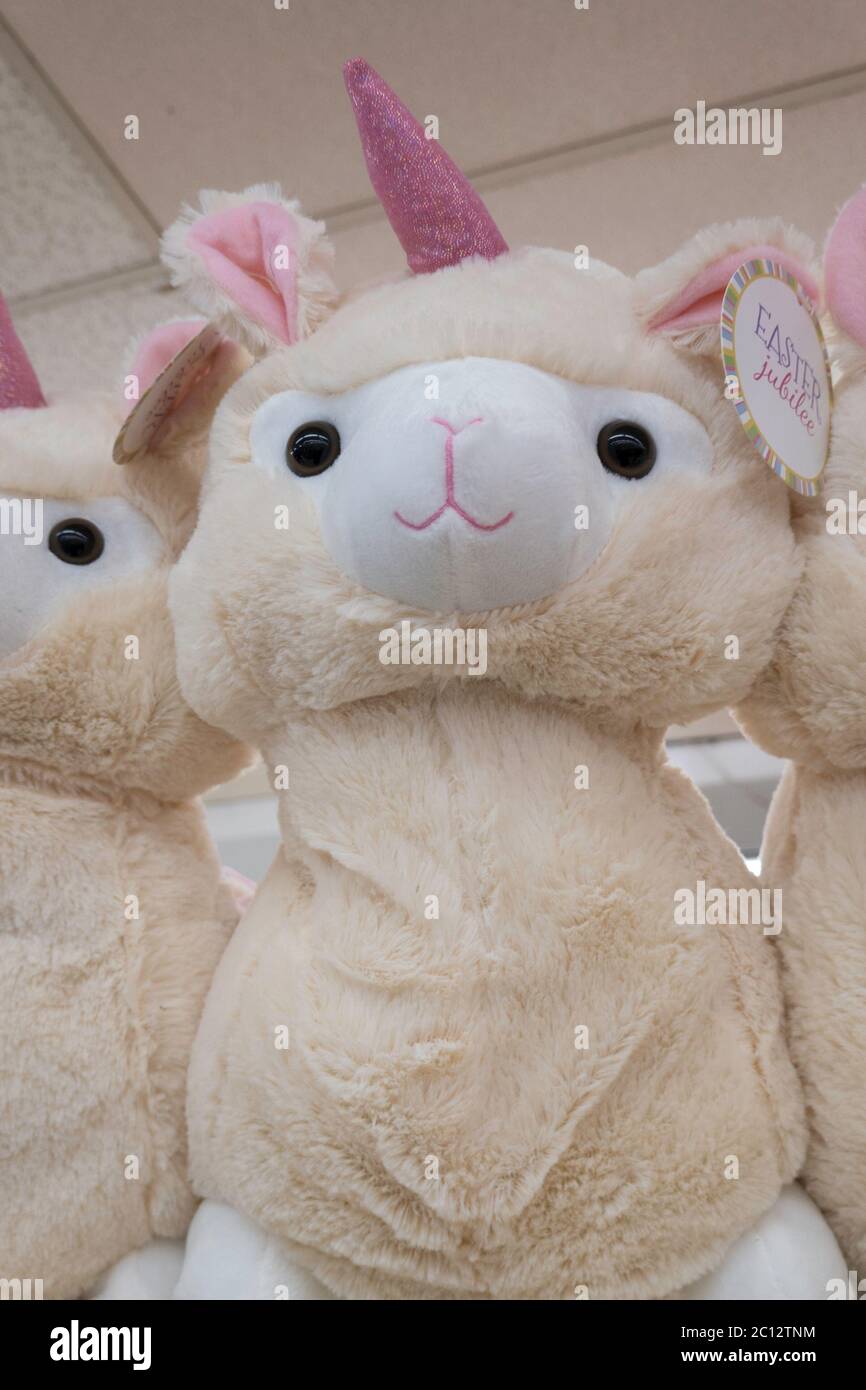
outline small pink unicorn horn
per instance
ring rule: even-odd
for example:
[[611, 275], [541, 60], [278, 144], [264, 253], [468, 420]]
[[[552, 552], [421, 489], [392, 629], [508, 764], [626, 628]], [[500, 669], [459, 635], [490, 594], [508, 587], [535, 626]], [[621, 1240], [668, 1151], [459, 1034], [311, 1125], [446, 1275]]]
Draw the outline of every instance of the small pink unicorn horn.
[[5, 301], [0, 293], [0, 409], [19, 407], [36, 408], [46, 404], [35, 373], [15, 329]]
[[492, 260], [509, 249], [476, 191], [435, 139], [427, 139], [423, 128], [369, 64], [357, 57], [344, 66], [344, 78], [356, 119], [371, 183], [407, 256], [409, 267], [414, 273], [426, 273], [455, 264], [475, 254]]

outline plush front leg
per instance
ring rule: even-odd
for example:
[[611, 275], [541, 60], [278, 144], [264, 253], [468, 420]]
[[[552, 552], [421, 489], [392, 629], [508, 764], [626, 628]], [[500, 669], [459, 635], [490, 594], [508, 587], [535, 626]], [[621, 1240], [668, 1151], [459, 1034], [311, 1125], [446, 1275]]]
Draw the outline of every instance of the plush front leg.
[[282, 1242], [226, 1204], [205, 1200], [199, 1208], [189, 1229], [184, 1264], [173, 1297], [179, 1300], [327, 1300], [334, 1296], [287, 1253]]
[[828, 1298], [830, 1280], [847, 1277], [846, 1263], [834, 1235], [817, 1207], [798, 1184], [785, 1187], [776, 1203], [753, 1228], [734, 1241], [721, 1266], [682, 1291], [679, 1298], [691, 1300], [820, 1300]]
[[[680, 1300], [763, 1300], [782, 1301], [827, 1299], [831, 1280], [847, 1278], [846, 1264], [831, 1230], [805, 1191], [795, 1184], [785, 1188], [772, 1209], [731, 1247], [720, 1267], [680, 1292]], [[179, 1300], [323, 1300], [335, 1297], [290, 1255], [281, 1241], [226, 1204], [206, 1200], [197, 1212], [189, 1231], [183, 1269], [173, 1297]]]
[[822, 774], [791, 764], [785, 771], [770, 808], [762, 848], [763, 881], [781, 889], [785, 906], [784, 928], [779, 937], [790, 1051], [802, 1082], [810, 1128], [808, 1150], [801, 1174], [802, 1182], [830, 1222], [852, 1270], [866, 1269], [866, 1088], [863, 1077], [863, 1057], [866, 1050], [866, 866], [862, 852], [862, 828], [866, 812], [866, 772]]

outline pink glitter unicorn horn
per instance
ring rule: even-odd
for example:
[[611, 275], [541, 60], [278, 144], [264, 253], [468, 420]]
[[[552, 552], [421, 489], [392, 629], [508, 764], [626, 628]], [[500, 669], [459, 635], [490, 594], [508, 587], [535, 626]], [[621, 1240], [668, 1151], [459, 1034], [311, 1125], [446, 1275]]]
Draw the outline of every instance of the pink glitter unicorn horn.
[[0, 410], [16, 407], [34, 408], [46, 405], [37, 377], [14, 327], [5, 301], [0, 294]]
[[492, 260], [509, 249], [476, 191], [437, 141], [427, 138], [423, 128], [370, 65], [358, 57], [344, 65], [344, 78], [356, 119], [371, 183], [407, 256], [409, 267], [415, 273], [428, 273], [476, 255]]

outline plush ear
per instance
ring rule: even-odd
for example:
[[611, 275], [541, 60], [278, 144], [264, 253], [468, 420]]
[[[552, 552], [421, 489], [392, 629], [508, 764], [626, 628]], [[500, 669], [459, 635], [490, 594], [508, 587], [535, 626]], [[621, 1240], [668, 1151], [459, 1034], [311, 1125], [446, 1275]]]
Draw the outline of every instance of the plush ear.
[[161, 324], [146, 334], [133, 345], [131, 363], [125, 379], [125, 397], [131, 410], [178, 353], [199, 334], [206, 325], [206, 321], [202, 319], [184, 320], [178, 319]]
[[825, 252], [825, 290], [828, 308], [835, 324], [861, 348], [866, 348], [866, 186], [842, 208], [828, 237]]
[[251, 365], [252, 359], [243, 347], [222, 335], [216, 327], [203, 321], [175, 321], [153, 331], [136, 348], [128, 380], [137, 378], [138, 397], [122, 426], [114, 445], [113, 456], [116, 463], [124, 464], [171, 449], [183, 449], [184, 441], [197, 439], [208, 427], [217, 404], [227, 389]]
[[701, 232], [670, 258], [655, 267], [641, 272], [636, 279], [639, 312], [648, 332], [669, 338], [678, 346], [701, 352], [718, 350], [718, 332], [725, 290], [733, 273], [745, 262], [755, 259], [769, 259], [781, 264], [798, 279], [817, 306], [820, 296], [817, 279], [811, 267], [813, 252], [809, 241], [780, 222], [745, 221], [708, 228]]
[[220, 334], [213, 325], [207, 324], [190, 338], [190, 323], [169, 325], [150, 336], [139, 347], [135, 360], [143, 360], [149, 372], [170, 349], [173, 340], [182, 344], [145, 389], [120, 430], [112, 452], [115, 462], [124, 465], [124, 485], [128, 496], [150, 516], [168, 542], [173, 555], [179, 554], [195, 523], [202, 475], [206, 465], [210, 430], [216, 410], [228, 389], [253, 362], [244, 348]]
[[162, 260], [171, 272], [173, 283], [184, 291], [186, 298], [224, 333], [240, 342], [256, 355], [308, 336], [329, 313], [337, 297], [331, 274], [333, 252], [322, 225], [301, 215], [297, 202], [284, 200], [278, 185], [255, 185], [240, 194], [202, 191], [199, 209], [188, 207], [162, 237]]

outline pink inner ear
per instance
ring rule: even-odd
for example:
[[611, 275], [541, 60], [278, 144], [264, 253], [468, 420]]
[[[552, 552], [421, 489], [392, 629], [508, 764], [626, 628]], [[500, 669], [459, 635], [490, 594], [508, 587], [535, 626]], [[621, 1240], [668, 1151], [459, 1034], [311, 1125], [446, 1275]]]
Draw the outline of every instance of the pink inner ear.
[[836, 324], [859, 344], [866, 347], [866, 188], [860, 190], [842, 209], [829, 235], [825, 255], [825, 285], [828, 307]]
[[131, 371], [138, 379], [139, 398], [148, 389], [176, 354], [201, 331], [205, 323], [203, 319], [172, 322], [158, 326], [147, 335], [137, 349]]
[[791, 272], [804, 287], [817, 306], [819, 299], [818, 285], [811, 273], [798, 261], [780, 248], [767, 245], [747, 247], [731, 253], [706, 267], [678, 294], [654, 316], [649, 325], [650, 332], [669, 332], [712, 325], [720, 320], [724, 294], [732, 274], [745, 262], [755, 259], [767, 259], [779, 263]]
[[188, 241], [198, 252], [208, 274], [245, 314], [282, 342], [289, 344], [297, 340], [297, 267], [298, 233], [295, 218], [281, 206], [264, 201], [236, 206], [202, 217], [191, 228]]

